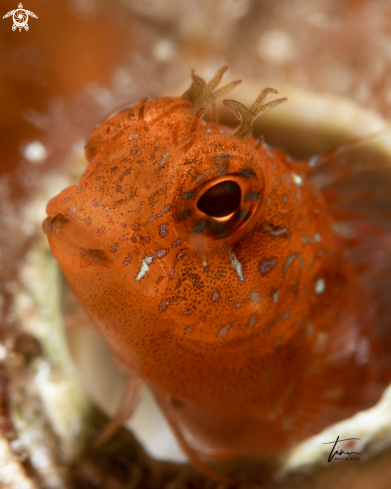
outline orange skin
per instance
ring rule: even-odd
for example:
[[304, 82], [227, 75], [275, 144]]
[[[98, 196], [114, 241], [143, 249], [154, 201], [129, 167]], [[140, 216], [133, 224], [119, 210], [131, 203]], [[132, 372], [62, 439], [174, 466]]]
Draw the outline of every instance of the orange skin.
[[[184, 97], [151, 99], [123, 111], [97, 127], [85, 148], [89, 164], [78, 185], [70, 186], [49, 202], [43, 227], [51, 249], [79, 301], [125, 371], [145, 381], [151, 387], [185, 449], [202, 460], [227, 459], [245, 455], [271, 455], [289, 447], [329, 425], [375, 404], [385, 385], [381, 372], [371, 361], [370, 332], [373, 322], [365, 289], [361, 290], [356, 271], [347, 254], [345, 240], [332, 232], [332, 219], [322, 195], [305, 176], [310, 165], [292, 162], [283, 152], [268, 147], [243, 132], [200, 120], [206, 103], [196, 103]], [[233, 183], [241, 203], [225, 220], [203, 212], [196, 204], [210, 187], [227, 180]]]

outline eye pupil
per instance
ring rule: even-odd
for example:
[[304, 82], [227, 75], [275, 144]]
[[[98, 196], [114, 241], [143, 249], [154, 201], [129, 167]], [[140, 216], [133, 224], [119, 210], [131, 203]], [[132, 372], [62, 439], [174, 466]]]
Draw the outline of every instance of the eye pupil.
[[218, 218], [226, 217], [234, 212], [239, 208], [241, 200], [241, 193], [240, 186], [234, 181], [228, 180], [219, 183], [208, 189], [200, 198], [197, 204], [198, 209], [210, 216]]

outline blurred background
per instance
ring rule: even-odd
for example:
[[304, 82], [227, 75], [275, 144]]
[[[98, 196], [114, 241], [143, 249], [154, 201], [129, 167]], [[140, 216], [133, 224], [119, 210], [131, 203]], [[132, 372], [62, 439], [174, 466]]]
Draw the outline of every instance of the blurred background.
[[[180, 95], [190, 83], [189, 70], [195, 68], [198, 74], [207, 79], [221, 66], [228, 64], [230, 69], [225, 79], [243, 78], [243, 85], [231, 96], [245, 95], [248, 86], [262, 88], [272, 86], [284, 96], [291, 91], [299, 91], [308, 101], [305, 111], [314, 96], [340, 96], [369, 110], [375, 117], [391, 118], [391, 1], [385, 0], [177, 0], [26, 0], [22, 7], [35, 13], [38, 19], [29, 17], [29, 30], [12, 30], [13, 16], [0, 20], [0, 256], [1, 296], [0, 360], [5, 360], [7, 347], [36, 355], [39, 348], [30, 337], [20, 347], [19, 340], [21, 319], [15, 311], [15, 295], [20, 289], [20, 273], [29, 251], [36, 245], [47, 199], [78, 179], [86, 164], [83, 158], [83, 144], [93, 128], [121, 104], [137, 102], [147, 96]], [[268, 113], [263, 120], [266, 140], [283, 147], [278, 134], [272, 133], [273, 122]], [[0, 393], [5, 406], [9, 395], [10, 369], [4, 368], [0, 377]], [[294, 156], [308, 157], [314, 153], [306, 134], [301, 134], [302, 147]], [[1, 16], [17, 8], [17, 0], [1, 0]], [[8, 410], [3, 406], [1, 427], [5, 433], [9, 429]], [[336, 120], [342, 117], [338, 110], [339, 102], [332, 104]], [[362, 124], [361, 134], [365, 135], [366, 126]], [[368, 134], [374, 128], [368, 123]]]
[[[391, 3], [386, 0], [276, 0], [272, 2], [265, 0], [101, 0], [31, 0], [31, 4], [25, 6], [37, 15], [39, 19], [29, 18], [29, 31], [12, 31], [12, 17], [0, 21], [0, 82], [1, 174], [23, 172], [24, 165], [32, 163], [25, 148], [34, 140], [42, 141], [55, 134], [56, 142], [51, 141], [40, 164], [53, 164], [52, 153], [68, 148], [69, 142], [79, 137], [84, 139], [97, 122], [117, 105], [144, 97], [172, 93], [179, 83], [189, 82], [189, 68], [195, 68], [205, 77], [226, 62], [232, 72], [246, 80], [260, 80], [272, 83], [277, 88], [288, 84], [313, 91], [333, 93], [347, 97], [388, 117], [391, 111]], [[18, 7], [15, 0], [2, 0], [2, 15]]]

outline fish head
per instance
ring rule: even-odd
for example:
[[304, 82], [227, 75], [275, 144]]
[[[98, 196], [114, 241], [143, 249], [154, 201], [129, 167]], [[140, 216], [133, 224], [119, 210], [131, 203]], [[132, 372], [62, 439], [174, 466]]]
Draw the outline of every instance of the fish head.
[[[88, 165], [78, 184], [67, 188], [49, 202], [43, 227], [51, 248], [75, 294], [95, 323], [110, 331], [128, 335], [122, 325], [127, 322], [149, 331], [159, 324], [184, 337], [191, 333], [202, 341], [215, 342], [222, 338], [251, 336], [256, 329], [277, 338], [280, 330], [270, 326], [277, 317], [278, 325], [296, 320], [288, 306], [284, 310], [276, 299], [283, 282], [290, 301], [298, 302], [294, 290], [302, 274], [303, 267], [301, 230], [295, 223], [305, 220], [303, 202], [292, 179], [287, 176], [288, 167], [281, 152], [273, 152], [253, 138], [238, 138], [232, 129], [202, 120], [203, 108], [195, 110], [185, 96], [173, 98], [146, 99], [110, 118], [95, 129], [85, 146]], [[316, 224], [313, 219], [310, 224], [312, 234], [316, 233]]]

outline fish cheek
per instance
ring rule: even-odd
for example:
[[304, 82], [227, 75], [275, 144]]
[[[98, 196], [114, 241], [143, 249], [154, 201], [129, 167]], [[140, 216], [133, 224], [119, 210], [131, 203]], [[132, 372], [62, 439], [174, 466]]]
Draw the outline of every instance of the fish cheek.
[[115, 296], [112, 296], [110, 301], [102, 308], [99, 296], [104, 295], [107, 289], [114, 291], [118, 289], [119, 278], [111, 260], [107, 258], [104, 252], [100, 250], [86, 249], [73, 246], [57, 237], [54, 233], [50, 233], [48, 237], [50, 248], [52, 253], [58, 262], [72, 291], [87, 313], [91, 317], [95, 324], [100, 323], [103, 318], [112, 316], [120, 305], [116, 300]]

